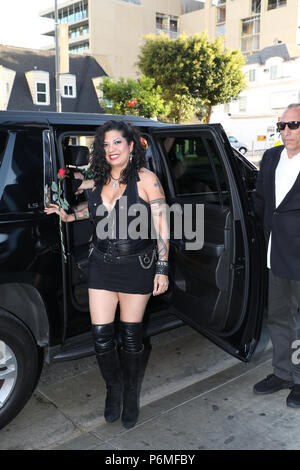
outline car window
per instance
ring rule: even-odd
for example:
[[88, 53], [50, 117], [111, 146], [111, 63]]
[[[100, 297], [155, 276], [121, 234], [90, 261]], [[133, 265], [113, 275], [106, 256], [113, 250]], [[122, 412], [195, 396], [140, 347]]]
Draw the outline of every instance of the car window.
[[216, 148], [213, 140], [209, 137], [192, 136], [190, 137], [168, 137], [162, 140], [162, 145], [165, 151], [175, 187], [176, 196], [183, 196], [198, 195], [202, 202], [217, 204], [228, 204], [228, 189], [223, 168]]
[[6, 145], [8, 137], [8, 133], [6, 132], [0, 132], [0, 166], [1, 166], [5, 152]]
[[15, 138], [15, 143], [13, 148], [7, 156], [7, 164], [4, 169], [1, 164], [0, 213], [11, 212], [25, 212], [34, 210], [42, 207], [43, 201], [43, 145], [41, 133], [28, 132], [17, 132]]

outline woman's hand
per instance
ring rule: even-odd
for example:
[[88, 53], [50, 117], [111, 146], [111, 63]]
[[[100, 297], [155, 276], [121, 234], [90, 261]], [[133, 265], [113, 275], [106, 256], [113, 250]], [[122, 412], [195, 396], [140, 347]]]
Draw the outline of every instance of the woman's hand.
[[80, 172], [74, 172], [74, 179], [79, 179], [84, 180], [84, 175]]
[[167, 291], [169, 283], [168, 275], [156, 274], [154, 280], [154, 285], [153, 294], [154, 296], [159, 295]]
[[49, 204], [44, 210], [44, 212], [48, 215], [55, 213], [58, 214], [63, 222], [67, 222], [71, 221], [72, 218], [73, 220], [72, 214], [67, 214], [63, 208], [60, 208], [59, 210], [59, 206], [55, 204]]

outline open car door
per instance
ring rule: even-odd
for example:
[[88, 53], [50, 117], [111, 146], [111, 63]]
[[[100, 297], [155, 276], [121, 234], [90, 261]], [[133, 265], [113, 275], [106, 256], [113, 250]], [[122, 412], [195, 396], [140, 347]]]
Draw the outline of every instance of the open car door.
[[[180, 218], [170, 215], [170, 286], [168, 296], [178, 316], [228, 352], [241, 360], [249, 361], [259, 339], [265, 303], [266, 282], [265, 251], [262, 231], [253, 213], [251, 193], [254, 189], [256, 168], [234, 154], [222, 126], [218, 124], [210, 125], [180, 126], [168, 126], [153, 130], [152, 135], [157, 142], [162, 165], [159, 176], [164, 186], [168, 205], [180, 205], [183, 228], [181, 237], [178, 236]], [[199, 218], [203, 216], [204, 225], [199, 224]], [[194, 240], [189, 239], [194, 232]], [[183, 213], [187, 214], [185, 222]]]

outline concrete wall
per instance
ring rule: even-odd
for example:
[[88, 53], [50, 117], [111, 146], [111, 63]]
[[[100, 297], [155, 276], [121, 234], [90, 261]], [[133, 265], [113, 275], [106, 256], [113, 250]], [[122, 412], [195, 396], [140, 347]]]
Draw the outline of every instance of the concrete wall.
[[101, 0], [89, 0], [90, 53], [105, 56], [111, 68], [114, 78], [127, 77], [136, 77], [139, 73], [134, 65], [137, 60], [138, 54], [143, 41], [143, 35], [150, 34], [155, 34], [156, 28], [156, 13], [163, 13], [176, 16], [180, 16], [180, 4], [179, 0], [142, 0], [141, 6], [121, 1]]

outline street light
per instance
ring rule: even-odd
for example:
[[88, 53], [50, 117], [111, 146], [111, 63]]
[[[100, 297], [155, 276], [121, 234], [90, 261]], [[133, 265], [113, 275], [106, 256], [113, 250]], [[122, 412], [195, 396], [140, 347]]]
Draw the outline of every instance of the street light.
[[56, 111], [61, 113], [62, 109], [61, 104], [60, 83], [60, 68], [59, 53], [59, 49], [58, 28], [58, 15], [57, 0], [55, 0], [55, 69], [56, 91]]

